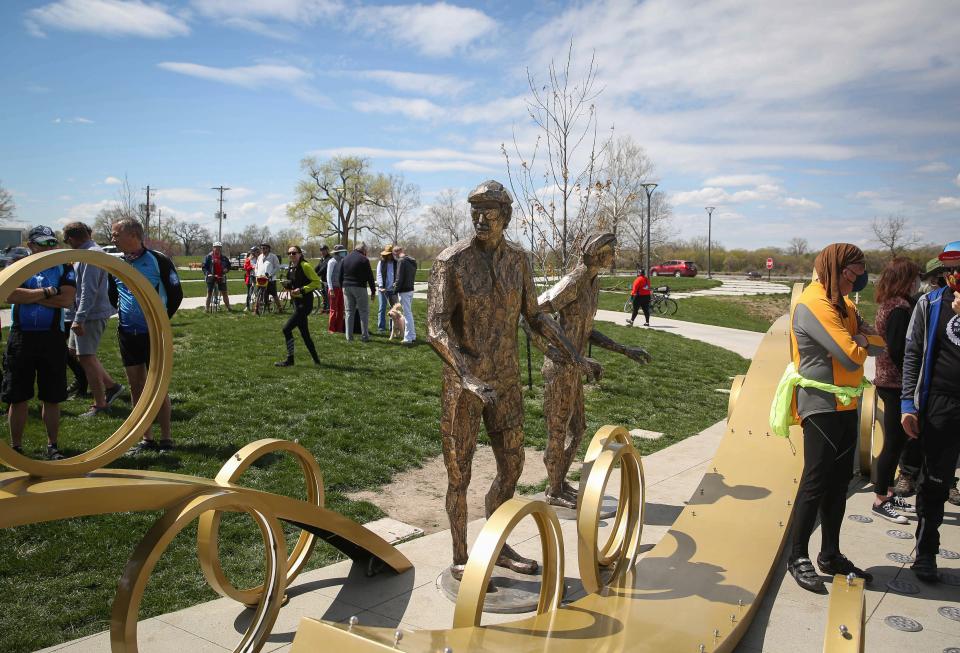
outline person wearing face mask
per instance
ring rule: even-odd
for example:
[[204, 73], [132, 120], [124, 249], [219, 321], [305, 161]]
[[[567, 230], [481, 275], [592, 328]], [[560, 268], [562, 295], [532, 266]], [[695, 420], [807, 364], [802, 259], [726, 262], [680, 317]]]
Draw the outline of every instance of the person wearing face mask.
[[[858, 399], [867, 383], [863, 376], [863, 364], [868, 356], [881, 353], [884, 342], [861, 317], [847, 295], [864, 289], [868, 279], [863, 251], [851, 244], [837, 243], [824, 247], [815, 260], [816, 279], [802, 293], [792, 311], [790, 332], [792, 360], [777, 392], [778, 399], [788, 400], [793, 422], [802, 425], [804, 465], [796, 497], [793, 530], [789, 547], [788, 570], [800, 586], [810, 591], [825, 593], [824, 583], [814, 568], [808, 552], [808, 543], [819, 513], [822, 539], [817, 565], [822, 573], [829, 575], [851, 573], [870, 582], [873, 576], [857, 567], [840, 552], [839, 534], [845, 510], [846, 494], [852, 473], [858, 430], [857, 409]], [[781, 436], [788, 433], [786, 425], [771, 419], [772, 430]]]

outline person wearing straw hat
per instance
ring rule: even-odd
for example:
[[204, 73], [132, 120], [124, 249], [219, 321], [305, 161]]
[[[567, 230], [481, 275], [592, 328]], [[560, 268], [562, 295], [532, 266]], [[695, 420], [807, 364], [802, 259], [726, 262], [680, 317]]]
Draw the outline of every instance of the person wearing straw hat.
[[380, 261], [378, 261], [375, 275], [378, 295], [378, 332], [385, 332], [387, 327], [386, 322], [387, 311], [399, 301], [396, 293], [397, 261], [394, 255], [394, 244], [388, 244], [380, 253]]

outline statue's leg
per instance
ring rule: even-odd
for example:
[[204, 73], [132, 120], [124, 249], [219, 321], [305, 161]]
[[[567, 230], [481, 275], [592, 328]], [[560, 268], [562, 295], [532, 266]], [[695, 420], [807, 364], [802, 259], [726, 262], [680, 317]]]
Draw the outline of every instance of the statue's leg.
[[548, 442], [543, 456], [548, 478], [548, 485], [545, 493], [548, 504], [572, 509], [576, 509], [576, 498], [570, 499], [566, 490], [570, 487], [565, 481], [572, 459], [568, 454], [570, 435], [573, 429], [578, 396], [582, 407], [582, 387], [578, 369], [571, 370], [566, 366], [554, 365], [552, 370], [545, 369], [544, 374], [544, 412], [547, 428]]
[[586, 427], [584, 400], [582, 383], [577, 382], [574, 387], [573, 398], [571, 402], [572, 412], [567, 425], [567, 441], [563, 453], [562, 477], [563, 495], [576, 503], [578, 492], [576, 488], [566, 481], [566, 477], [579, 452], [580, 447]]
[[[514, 496], [517, 483], [522, 472], [524, 461], [522, 417], [522, 396], [518, 386], [502, 393], [498, 391], [498, 399], [491, 405], [485, 407], [484, 419], [496, 462], [497, 474], [485, 499], [486, 516], [489, 518], [498, 507]], [[496, 564], [521, 574], [535, 574], [539, 567], [537, 561], [521, 556], [508, 545], [504, 545]]]
[[466, 496], [471, 476], [471, 467], [476, 447], [476, 441], [483, 405], [479, 398], [461, 388], [458, 384], [445, 382], [442, 394], [441, 434], [443, 455], [448, 477], [446, 508], [450, 524], [453, 547], [453, 564], [451, 568], [453, 574], [459, 581], [468, 557], [466, 536], [467, 516], [467, 503]]

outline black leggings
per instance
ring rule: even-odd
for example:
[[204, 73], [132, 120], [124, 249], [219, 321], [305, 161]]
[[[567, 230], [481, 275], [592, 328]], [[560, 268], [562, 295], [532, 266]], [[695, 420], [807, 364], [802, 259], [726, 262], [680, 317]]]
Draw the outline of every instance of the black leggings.
[[294, 345], [293, 332], [294, 328], [298, 328], [303, 339], [306, 347], [315, 362], [319, 363], [319, 358], [308, 328], [308, 318], [313, 308], [313, 294], [310, 293], [293, 301], [293, 313], [283, 328], [282, 332], [285, 337], [288, 359], [292, 361], [294, 354]]
[[794, 514], [793, 534], [790, 561], [802, 557], [809, 558], [808, 542], [813, 531], [818, 513], [820, 517], [822, 540], [820, 554], [827, 559], [839, 553], [839, 536], [845, 510], [846, 495], [852, 474], [857, 436], [857, 410], [813, 414], [802, 421], [803, 430], [804, 466], [799, 485]]
[[893, 484], [895, 472], [903, 450], [909, 439], [902, 426], [901, 421], [900, 398], [901, 393], [900, 389], [877, 387], [877, 392], [884, 404], [883, 418], [883, 446], [877, 461], [876, 481], [874, 485], [874, 494], [881, 496], [886, 496], [889, 489]]
[[632, 298], [633, 304], [631, 322], [633, 322], [636, 318], [639, 310], [642, 309], [645, 319], [645, 323], [649, 323], [650, 315], [650, 311], [651, 295], [634, 295]]

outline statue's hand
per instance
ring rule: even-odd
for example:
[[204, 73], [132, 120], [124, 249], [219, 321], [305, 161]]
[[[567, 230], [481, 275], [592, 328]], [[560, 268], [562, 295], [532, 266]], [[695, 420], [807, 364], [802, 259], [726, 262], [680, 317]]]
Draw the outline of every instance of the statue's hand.
[[582, 357], [580, 364], [581, 368], [584, 374], [587, 376], [588, 382], [597, 382], [603, 377], [603, 369], [599, 362], [592, 358]]
[[652, 357], [644, 348], [640, 347], [631, 346], [626, 348], [624, 354], [632, 360], [638, 363], [648, 363], [652, 361]]
[[496, 392], [492, 387], [475, 377], [468, 375], [464, 375], [462, 379], [462, 385], [464, 389], [475, 395], [485, 404], [489, 404], [496, 399]]

